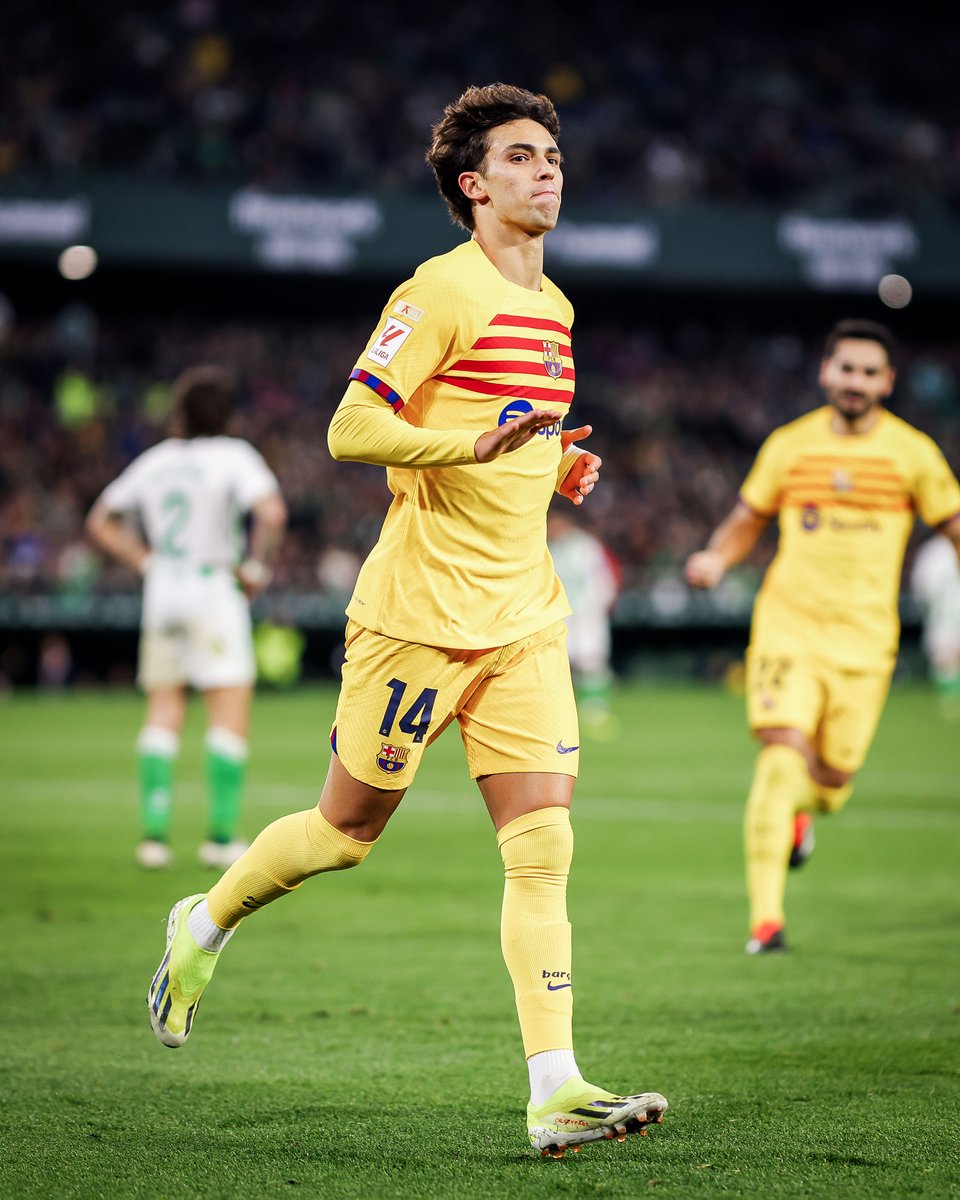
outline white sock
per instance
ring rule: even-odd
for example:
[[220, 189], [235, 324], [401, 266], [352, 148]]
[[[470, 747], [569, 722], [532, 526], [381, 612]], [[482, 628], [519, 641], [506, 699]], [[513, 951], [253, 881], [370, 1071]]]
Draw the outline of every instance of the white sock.
[[188, 915], [187, 922], [188, 928], [194, 939], [201, 948], [211, 952], [218, 952], [226, 943], [233, 934], [233, 929], [227, 930], [223, 929], [214, 923], [209, 913], [206, 898], [195, 905]]
[[570, 1079], [580, 1074], [573, 1051], [569, 1049], [560, 1049], [536, 1053], [527, 1060], [531, 1094], [531, 1103], [538, 1107], [546, 1102], [554, 1092]]

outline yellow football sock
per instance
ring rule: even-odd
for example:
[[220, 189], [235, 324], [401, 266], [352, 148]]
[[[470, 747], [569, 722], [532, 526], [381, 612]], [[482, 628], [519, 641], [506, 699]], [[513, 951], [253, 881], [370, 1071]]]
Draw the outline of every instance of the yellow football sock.
[[207, 895], [207, 907], [214, 922], [223, 929], [233, 929], [242, 918], [301, 885], [304, 880], [319, 873], [350, 868], [360, 864], [375, 843], [358, 841], [331, 825], [317, 808], [280, 818], [264, 829], [241, 858], [228, 869]]
[[829, 787], [818, 785], [816, 789], [816, 807], [821, 812], [835, 814], [843, 808], [853, 791], [853, 784], [849, 783], [838, 787]]
[[573, 834], [567, 809], [557, 806], [528, 813], [508, 823], [498, 832], [498, 843], [506, 872], [501, 921], [501, 943], [503, 956], [514, 986], [516, 1004], [526, 1057], [548, 1050], [572, 1049], [572, 1013], [573, 1009], [571, 932], [566, 909], [566, 884], [573, 851]]
[[744, 824], [744, 838], [751, 930], [765, 923], [784, 925], [784, 896], [788, 863], [794, 832], [795, 812], [813, 805], [816, 793], [803, 753], [782, 743], [763, 746], [757, 758], [752, 785], [747, 801]]

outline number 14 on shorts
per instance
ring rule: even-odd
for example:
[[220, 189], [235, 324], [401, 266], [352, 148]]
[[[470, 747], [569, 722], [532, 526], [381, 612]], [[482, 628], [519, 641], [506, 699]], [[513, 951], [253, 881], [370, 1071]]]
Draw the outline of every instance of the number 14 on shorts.
[[415, 744], [421, 743], [430, 726], [438, 689], [424, 688], [397, 720], [397, 715], [403, 702], [408, 685], [405, 681], [394, 678], [386, 685], [391, 693], [390, 698], [385, 709], [379, 731], [382, 736], [389, 737], [396, 721], [401, 732], [411, 735]]

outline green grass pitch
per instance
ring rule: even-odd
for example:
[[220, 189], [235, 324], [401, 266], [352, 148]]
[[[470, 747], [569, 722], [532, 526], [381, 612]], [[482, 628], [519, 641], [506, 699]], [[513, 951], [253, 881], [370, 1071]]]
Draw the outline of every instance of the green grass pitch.
[[[204, 830], [199, 711], [193, 709], [180, 762], [172, 871], [144, 874], [132, 862], [137, 832], [133, 750], [142, 705], [133, 693], [17, 696], [0, 703], [0, 1197], [824, 1197], [960, 1196], [960, 728], [940, 720], [932, 694], [919, 686], [895, 689], [853, 801], [841, 816], [819, 822], [816, 856], [789, 881], [789, 955], [747, 958], [739, 824], [753, 756], [739, 700], [716, 689], [624, 686], [615, 697], [621, 736], [585, 745], [575, 808], [576, 851], [569, 895], [575, 938], [577, 1050], [585, 1075], [612, 1090], [663, 1090], [672, 1104], [665, 1123], [644, 1139], [590, 1145], [560, 1161], [541, 1160], [525, 1144], [526, 1073], [498, 936], [501, 871], [495, 840], [452, 729], [438, 742], [379, 846], [360, 870], [316, 879], [248, 922], [226, 950], [187, 1047], [168, 1051], [150, 1033], [144, 998], [172, 901], [211, 882], [193, 857]], [[246, 830], [315, 802], [326, 767], [332, 689], [257, 697]]]

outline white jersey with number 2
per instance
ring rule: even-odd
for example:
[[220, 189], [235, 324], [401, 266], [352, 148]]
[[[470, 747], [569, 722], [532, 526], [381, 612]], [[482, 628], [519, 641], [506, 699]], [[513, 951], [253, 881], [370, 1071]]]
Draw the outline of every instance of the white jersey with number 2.
[[140, 454], [104, 492], [102, 499], [113, 512], [136, 512], [139, 516], [153, 555], [189, 566], [230, 568], [238, 564], [243, 554], [242, 517], [258, 501], [279, 488], [276, 479], [257, 450], [243, 439], [220, 436], [207, 438], [169, 439]]
[[277, 481], [259, 453], [245, 440], [222, 437], [167, 440], [142, 454], [103, 492], [102, 501], [111, 512], [137, 514], [152, 553], [145, 581], [138, 679], [144, 689], [189, 684], [201, 690], [252, 683], [255, 674], [249, 607], [232, 571], [244, 556], [242, 517], [261, 499], [279, 489]]

